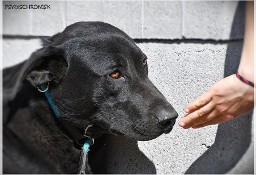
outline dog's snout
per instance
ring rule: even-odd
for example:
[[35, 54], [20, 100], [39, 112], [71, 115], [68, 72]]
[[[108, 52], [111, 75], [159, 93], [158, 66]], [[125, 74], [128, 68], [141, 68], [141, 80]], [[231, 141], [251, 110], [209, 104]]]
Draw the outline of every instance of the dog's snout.
[[166, 128], [164, 127], [173, 126], [175, 124], [175, 120], [178, 116], [178, 114], [173, 108], [168, 106], [169, 107], [166, 107], [158, 109], [157, 113], [156, 114], [156, 118], [157, 118], [160, 125], [160, 127]]

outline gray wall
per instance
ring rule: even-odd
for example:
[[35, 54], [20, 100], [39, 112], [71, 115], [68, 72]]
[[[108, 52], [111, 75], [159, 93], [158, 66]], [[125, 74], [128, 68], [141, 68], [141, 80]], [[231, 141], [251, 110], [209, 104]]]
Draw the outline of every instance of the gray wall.
[[[121, 29], [133, 38], [148, 57], [149, 67], [149, 77], [177, 110], [180, 118], [185, 114], [183, 110], [184, 106], [208, 89], [213, 83], [227, 76], [236, 72], [239, 62], [243, 42], [244, 28], [244, 3], [232, 2], [202, 2], [196, 1], [192, 2], [160, 1], [102, 1], [64, 2], [4, 2], [3, 7], [3, 66], [7, 67], [15, 64], [27, 58], [35, 49], [40, 48], [40, 38], [52, 35], [63, 30], [66, 26], [78, 21], [102, 21], [107, 22]], [[252, 113], [236, 120], [195, 130], [191, 129], [185, 130], [176, 125], [171, 133], [150, 141], [136, 143], [124, 138], [115, 138], [111, 141], [113, 145], [113, 156], [109, 163], [114, 167], [110, 171], [114, 173], [156, 173], [160, 174], [187, 173], [253, 173], [253, 140]], [[51, 9], [40, 10], [24, 9], [5, 9], [6, 4], [50, 4]]]

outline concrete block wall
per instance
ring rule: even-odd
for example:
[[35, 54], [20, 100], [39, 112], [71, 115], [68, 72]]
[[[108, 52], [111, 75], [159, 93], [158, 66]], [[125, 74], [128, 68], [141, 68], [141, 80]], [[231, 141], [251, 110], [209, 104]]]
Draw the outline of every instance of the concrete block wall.
[[[146, 1], [142, 0], [128, 1], [113, 1], [97, 0], [95, 1], [64, 1], [66, 2], [59, 1], [55, 2], [51, 1], [34, 1], [27, 2], [23, 1], [19, 2], [15, 1], [4, 1], [3, 6], [3, 33], [7, 35], [42, 36], [50, 36], [64, 29], [66, 26], [79, 21], [104, 21], [120, 28], [133, 38], [137, 38], [178, 39], [209, 39], [218, 40], [243, 39], [243, 28], [239, 27], [234, 30], [234, 34], [230, 35], [232, 25], [234, 16], [237, 15], [237, 23], [244, 23], [244, 13], [236, 14], [237, 2], [223, 1], [192, 2], [186, 1]], [[35, 4], [39, 5], [44, 4], [50, 5], [50, 9], [5, 9], [5, 5], [25, 5]]]
[[[102, 21], [107, 22], [121, 29], [133, 38], [149, 59], [149, 77], [175, 108], [181, 117], [185, 114], [183, 110], [184, 106], [208, 89], [213, 83], [235, 72], [238, 66], [242, 48], [244, 31], [244, 2], [212, 1], [205, 2], [197, 1], [148, 1], [144, 0], [126, 1], [118, 1], [98, 0], [96, 1], [60, 1], [56, 2], [48, 1], [24, 2], [4, 1], [3, 6], [3, 66], [7, 67], [25, 60], [35, 50], [40, 47], [40, 38], [60, 32], [68, 25], [78, 21]], [[137, 147], [132, 146], [130, 142], [124, 138], [117, 138], [112, 141], [116, 144], [112, 159], [109, 163], [113, 166], [111, 173], [155, 173], [159, 174], [190, 173], [254, 173], [251, 164], [253, 157], [253, 140], [252, 113], [233, 121], [196, 130], [184, 130], [176, 125], [171, 133], [147, 142], [139, 142]], [[49, 4], [51, 9], [6, 9], [5, 5], [12, 5], [27, 4]], [[122, 149], [116, 145], [123, 145]]]

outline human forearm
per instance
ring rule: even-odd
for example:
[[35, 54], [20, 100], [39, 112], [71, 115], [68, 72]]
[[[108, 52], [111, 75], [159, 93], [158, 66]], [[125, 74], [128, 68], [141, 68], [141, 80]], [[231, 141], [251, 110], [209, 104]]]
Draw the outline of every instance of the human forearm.
[[244, 77], [253, 82], [254, 82], [254, 6], [254, 2], [252, 1], [248, 1], [246, 4], [246, 11], [245, 28], [245, 32], [243, 48], [241, 59], [238, 71], [240, 75]]

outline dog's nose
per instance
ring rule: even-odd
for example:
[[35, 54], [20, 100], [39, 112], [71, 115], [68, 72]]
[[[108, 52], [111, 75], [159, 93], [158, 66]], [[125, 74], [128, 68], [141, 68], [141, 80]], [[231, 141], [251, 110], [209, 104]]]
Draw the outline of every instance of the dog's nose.
[[169, 126], [173, 126], [175, 124], [175, 120], [178, 116], [178, 114], [172, 107], [168, 106], [167, 107], [159, 108], [157, 111], [156, 116], [160, 125], [161, 128], [165, 128]]

